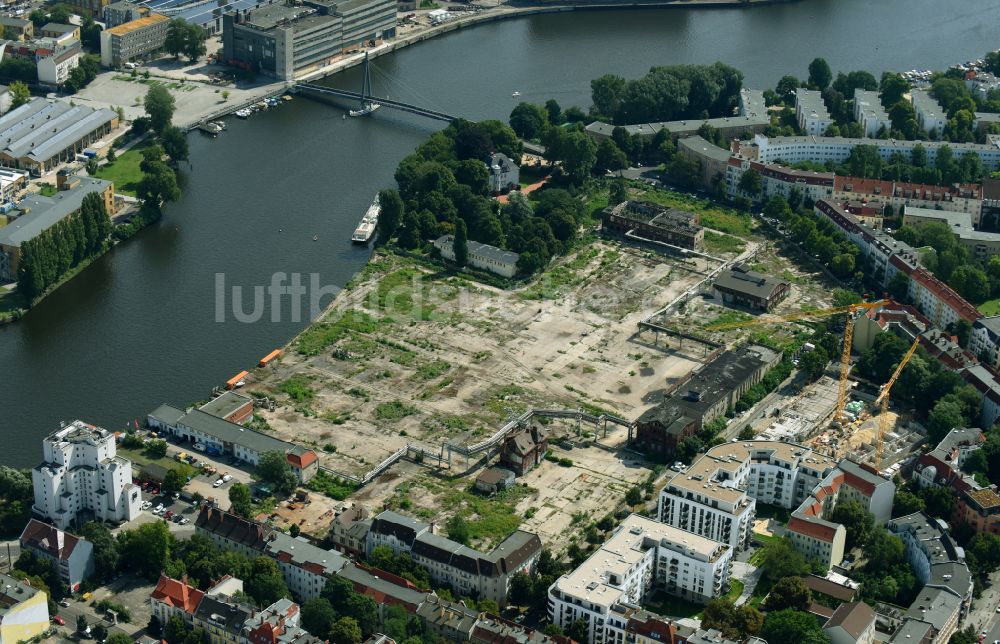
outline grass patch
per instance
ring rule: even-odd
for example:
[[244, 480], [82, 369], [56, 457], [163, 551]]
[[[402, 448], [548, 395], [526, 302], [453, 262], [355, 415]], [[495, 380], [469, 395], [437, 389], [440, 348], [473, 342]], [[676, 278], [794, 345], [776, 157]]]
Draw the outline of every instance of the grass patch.
[[759, 502], [756, 506], [756, 517], [759, 519], [774, 519], [780, 523], [787, 524], [791, 516], [791, 510]]
[[722, 599], [729, 602], [735, 602], [743, 592], [745, 588], [745, 584], [741, 580], [730, 578], [730, 587], [726, 594], [722, 596]]
[[288, 395], [297, 402], [313, 401], [316, 392], [309, 386], [309, 380], [302, 376], [296, 375], [283, 382], [280, 386], [280, 390]]
[[739, 212], [733, 209], [722, 207], [705, 200], [690, 197], [684, 194], [666, 190], [648, 190], [638, 198], [672, 207], [687, 210], [699, 214], [702, 226], [741, 237], [750, 237], [752, 220], [749, 214]]
[[374, 294], [374, 301], [368, 300], [368, 305], [391, 315], [425, 321], [431, 319], [435, 309], [433, 301], [439, 299], [451, 299], [458, 292], [455, 287], [444, 284], [433, 284], [429, 276], [415, 268], [408, 267], [391, 272], [380, 280]]
[[18, 318], [27, 310], [27, 304], [17, 291], [0, 290], [0, 320], [7, 318]]
[[387, 320], [379, 320], [366, 313], [359, 313], [352, 311], [344, 312], [337, 320], [330, 322], [323, 322], [312, 325], [299, 336], [297, 342], [297, 349], [300, 354], [307, 356], [314, 356], [344, 337], [353, 332], [360, 333], [371, 333], [391, 323]]
[[316, 474], [306, 485], [307, 489], [322, 493], [327, 496], [336, 500], [345, 500], [357, 487], [349, 481], [334, 477], [320, 469]]
[[723, 234], [708, 230], [704, 234], [705, 247], [708, 252], [715, 253], [732, 253], [737, 254], [741, 252], [745, 249], [745, 242], [731, 235]]
[[450, 369], [450, 365], [446, 361], [437, 360], [430, 363], [421, 365], [418, 369], [416, 375], [417, 378], [423, 380], [430, 380], [439, 376], [445, 373]]
[[158, 458], [151, 457], [146, 451], [126, 448], [120, 446], [116, 449], [120, 455], [122, 453], [134, 463], [140, 466], [140, 471], [144, 465], [156, 465], [168, 470], [174, 469], [179, 470], [182, 475], [186, 477], [193, 477], [196, 473], [194, 469], [189, 464], [181, 462], [169, 456]]
[[724, 312], [707, 323], [705, 326], [709, 326], [727, 324], [747, 321], [754, 317], [749, 314], [739, 311], [729, 310]]
[[154, 144], [153, 139], [148, 139], [119, 155], [113, 163], [102, 165], [98, 170], [96, 177], [113, 182], [118, 193], [135, 196], [138, 184], [142, 177], [140, 166], [142, 159], [142, 151]]
[[51, 197], [56, 195], [58, 191], [57, 187], [52, 184], [44, 183], [39, 185], [39, 194], [46, 197]]
[[983, 314], [985, 316], [994, 316], [1000, 314], [1000, 298], [985, 301], [977, 307]]
[[669, 595], [659, 590], [649, 599], [644, 602], [645, 607], [658, 614], [677, 619], [688, 618], [695, 618], [703, 611], [704, 605]]
[[414, 414], [418, 411], [416, 408], [396, 399], [395, 401], [387, 402], [378, 404], [375, 409], [375, 418], [382, 420], [398, 420]]
[[518, 528], [523, 519], [513, 510], [520, 499], [532, 493], [530, 488], [519, 485], [488, 498], [476, 494], [467, 489], [450, 489], [442, 495], [442, 507], [452, 507], [457, 509], [456, 513], [465, 519], [469, 528], [470, 541], [486, 544], [491, 547], [505, 538]]

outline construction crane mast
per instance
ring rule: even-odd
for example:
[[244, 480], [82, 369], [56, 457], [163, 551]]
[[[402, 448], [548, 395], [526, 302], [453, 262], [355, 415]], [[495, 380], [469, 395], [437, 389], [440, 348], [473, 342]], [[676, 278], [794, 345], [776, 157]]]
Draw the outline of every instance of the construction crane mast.
[[890, 391], [919, 345], [919, 336], [910, 347], [887, 382], [883, 386], [879, 395], [874, 402], [873, 406], [880, 406], [880, 414], [878, 423], [874, 466], [880, 470], [882, 461], [884, 438], [888, 428], [888, 408]]
[[802, 320], [812, 318], [822, 318], [840, 314], [847, 314], [847, 318], [844, 335], [838, 386], [838, 397], [835, 412], [835, 419], [838, 424], [843, 424], [844, 418], [843, 414], [847, 396], [847, 382], [849, 373], [851, 349], [853, 337], [854, 318], [857, 312], [881, 307], [889, 304], [890, 300], [882, 299], [871, 302], [863, 302], [839, 307], [835, 307], [810, 311], [800, 311], [782, 315], [764, 316], [749, 320], [705, 326], [705, 330], [718, 331]]

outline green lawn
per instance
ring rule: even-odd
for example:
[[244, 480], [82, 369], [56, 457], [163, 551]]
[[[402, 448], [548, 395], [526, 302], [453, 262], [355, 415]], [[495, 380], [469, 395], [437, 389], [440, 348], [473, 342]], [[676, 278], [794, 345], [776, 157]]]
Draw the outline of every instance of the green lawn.
[[97, 173], [97, 177], [114, 182], [116, 192], [132, 196], [136, 196], [137, 185], [143, 176], [140, 167], [142, 159], [142, 151], [154, 143], [150, 138], [121, 154], [113, 163], [101, 166]]
[[698, 617], [704, 608], [703, 604], [693, 602], [669, 595], [659, 590], [649, 599], [644, 602], [644, 607], [655, 613], [669, 617], [678, 619]]
[[729, 602], [735, 602], [743, 592], [745, 588], [745, 584], [741, 581], [737, 579], [730, 579], [730, 588], [726, 594], [721, 598]]
[[787, 524], [792, 512], [788, 509], [759, 502], [756, 506], [756, 517], [759, 519], [774, 519], [783, 524]]
[[706, 250], [711, 253], [732, 253], [737, 254], [741, 252], [745, 249], [745, 243], [741, 240], [731, 235], [721, 234], [710, 230], [705, 232], [704, 239]]
[[976, 307], [986, 316], [994, 316], [1000, 314], [1000, 298], [989, 300]]
[[742, 213], [730, 208], [714, 205], [707, 200], [690, 197], [684, 194], [668, 190], [654, 189], [643, 192], [638, 198], [647, 200], [667, 206], [690, 211], [699, 214], [702, 226], [741, 237], [748, 237], [751, 233], [751, 217], [746, 213]]

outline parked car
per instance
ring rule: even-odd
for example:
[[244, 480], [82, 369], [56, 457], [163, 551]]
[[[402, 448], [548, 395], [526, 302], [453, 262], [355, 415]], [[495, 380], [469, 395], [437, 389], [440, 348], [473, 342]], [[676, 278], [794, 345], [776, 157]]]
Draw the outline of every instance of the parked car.
[[226, 473], [222, 476], [223, 483], [224, 482], [228, 482], [232, 480], [232, 476], [230, 474]]
[[59, 625], [65, 625], [65, 620], [61, 617], [57, 615], [53, 615], [51, 619], [55, 623]]
[[200, 443], [195, 443], [193, 447], [194, 447], [195, 450], [203, 452], [207, 450], [204, 444]]
[[165, 512], [163, 516], [164, 519], [168, 520], [173, 516], [173, 512], [168, 510], [168, 511]]
[[221, 486], [224, 482], [224, 481], [220, 478], [213, 483], [213, 487], [217, 488]]
[[71, 605], [70, 604], [69, 600], [65, 599], [63, 599], [63, 600], [59, 602], [59, 605], [63, 607], [68, 607]]
[[189, 523], [189, 519], [185, 517], [182, 517], [179, 524], [184, 525]]

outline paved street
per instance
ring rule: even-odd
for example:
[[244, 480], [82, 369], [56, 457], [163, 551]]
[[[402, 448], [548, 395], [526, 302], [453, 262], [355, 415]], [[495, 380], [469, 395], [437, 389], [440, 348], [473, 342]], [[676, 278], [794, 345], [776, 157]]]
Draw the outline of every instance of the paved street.
[[973, 606], [963, 627], [972, 626], [978, 634], [987, 631], [987, 642], [991, 643], [995, 640], [1000, 640], [1000, 614], [997, 613], [997, 609], [1000, 604], [1000, 571], [996, 571], [989, 576], [991, 587], [984, 589], [979, 599], [973, 599]]

